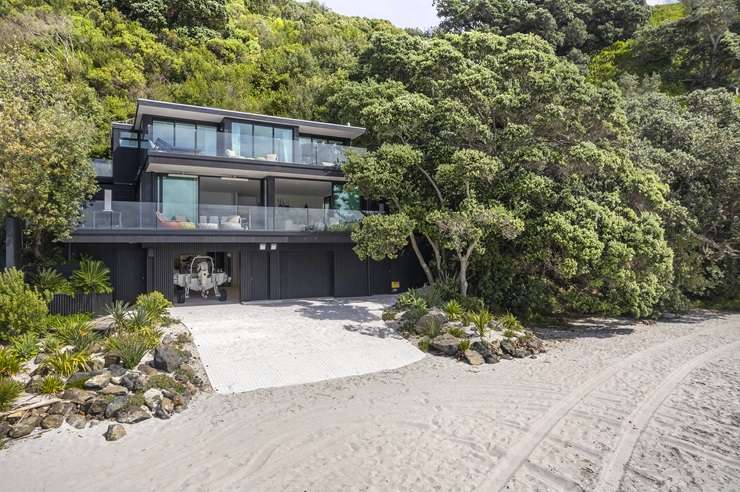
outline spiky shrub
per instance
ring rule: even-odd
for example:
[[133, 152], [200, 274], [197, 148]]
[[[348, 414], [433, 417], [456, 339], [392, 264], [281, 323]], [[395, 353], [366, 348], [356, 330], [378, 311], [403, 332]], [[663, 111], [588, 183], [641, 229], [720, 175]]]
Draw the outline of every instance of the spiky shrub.
[[431, 344], [431, 340], [427, 337], [422, 337], [418, 342], [418, 347], [421, 351], [426, 352], [428, 352], [430, 348]]
[[137, 332], [146, 329], [151, 328], [154, 324], [149, 312], [137, 305], [133, 310], [129, 312], [125, 319], [123, 327], [125, 332]]
[[113, 321], [113, 324], [116, 329], [124, 329], [130, 306], [129, 304], [119, 300], [117, 300], [111, 304], [106, 305], [106, 311]]
[[0, 411], [5, 411], [9, 409], [13, 401], [20, 395], [23, 390], [23, 386], [19, 383], [9, 378], [0, 378]]
[[481, 308], [477, 313], [473, 313], [469, 315], [470, 321], [475, 327], [477, 332], [479, 336], [483, 337], [487, 334], [488, 326], [491, 322], [493, 318], [492, 314], [485, 308]]
[[41, 340], [41, 351], [46, 353], [50, 353], [55, 352], [61, 349], [63, 345], [63, 342], [57, 336], [53, 335], [48, 335]]
[[155, 291], [148, 293], [139, 295], [136, 300], [135, 307], [144, 311], [147, 313], [151, 322], [157, 325], [166, 324], [170, 319], [168, 310], [172, 307], [172, 303], [159, 291]]
[[26, 334], [11, 338], [11, 346], [10, 348], [15, 355], [22, 361], [26, 361], [37, 355], [39, 351], [39, 337], [34, 333], [26, 333]]
[[84, 293], [107, 294], [112, 292], [112, 287], [110, 281], [110, 269], [101, 261], [88, 258], [83, 258], [80, 263], [80, 267], [73, 272], [70, 282], [74, 289]]
[[91, 345], [99, 340], [98, 334], [94, 331], [92, 323], [88, 318], [77, 316], [68, 316], [70, 317], [61, 318], [61, 322], [56, 325], [56, 336], [65, 344], [74, 346], [77, 351], [82, 351], [88, 349]]
[[143, 357], [151, 348], [151, 341], [143, 334], [134, 332], [130, 333], [126, 332], [117, 334], [108, 338], [106, 342], [106, 346], [108, 351], [121, 357], [122, 365], [128, 369], [133, 369], [137, 367]]
[[17, 356], [11, 348], [0, 347], [0, 377], [8, 377], [20, 372], [22, 365], [22, 361]]
[[440, 321], [434, 318], [431, 318], [426, 327], [426, 335], [432, 339], [440, 335], [441, 331], [442, 325]]
[[470, 340], [468, 339], [462, 339], [458, 344], [458, 348], [461, 353], [463, 353], [469, 349], [471, 344]]
[[43, 362], [42, 366], [48, 371], [63, 377], [68, 377], [76, 372], [87, 370], [90, 366], [90, 355], [84, 351], [76, 352], [65, 352], [59, 351], [53, 353]]
[[400, 308], [407, 309], [413, 306], [419, 305], [422, 300], [426, 305], [426, 302], [416, 289], [410, 289], [400, 294], [397, 301], [397, 304]]
[[41, 295], [35, 290], [25, 283], [23, 273], [14, 268], [10, 268], [0, 273], [0, 343], [8, 342], [10, 338], [29, 332], [42, 333], [45, 327], [45, 318], [47, 314], [47, 304]]
[[39, 393], [47, 395], [51, 395], [60, 393], [64, 391], [65, 387], [65, 382], [62, 378], [57, 375], [51, 375], [46, 376], [38, 382], [35, 389]]
[[56, 294], [73, 295], [74, 291], [69, 281], [62, 276], [59, 272], [52, 268], [41, 268], [35, 276], [34, 281], [34, 285], [44, 298], [48, 304]]
[[443, 307], [443, 309], [447, 316], [451, 321], [456, 321], [461, 320], [463, 312], [462, 305], [458, 301], [453, 299], [447, 302]]
[[510, 313], [506, 313], [505, 315], [499, 317], [498, 321], [504, 330], [523, 331], [524, 327], [514, 315]]
[[457, 338], [464, 338], [466, 335], [465, 331], [462, 328], [458, 327], [452, 327], [447, 330], [447, 333]]

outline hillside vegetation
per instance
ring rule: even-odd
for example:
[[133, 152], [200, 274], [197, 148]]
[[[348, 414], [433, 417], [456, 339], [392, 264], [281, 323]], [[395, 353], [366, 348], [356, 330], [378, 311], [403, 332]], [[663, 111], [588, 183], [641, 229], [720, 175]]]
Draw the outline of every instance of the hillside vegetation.
[[[435, 0], [442, 25], [430, 33], [398, 29], [386, 21], [340, 16], [317, 4], [284, 0], [59, 0], [50, 2], [7, 0], [0, 2], [0, 94], [4, 133], [0, 148], [0, 172], [9, 177], [0, 192], [0, 213], [24, 218], [36, 261], [42, 261], [44, 248], [69, 233], [71, 212], [90, 192], [92, 180], [84, 158], [108, 155], [110, 122], [132, 118], [137, 97], [363, 125], [370, 130], [364, 141], [373, 152], [347, 166], [350, 183], [368, 196], [389, 199], [390, 214], [367, 221], [355, 233], [358, 255], [378, 259], [392, 255], [415, 238], [422, 238], [430, 253], [421, 259], [429, 279], [483, 298], [492, 307], [533, 315], [579, 313], [651, 315], [688, 306], [691, 301], [738, 303], [740, 239], [740, 112], [733, 98], [740, 83], [740, 18], [737, 0], [694, 0], [652, 8], [639, 1]], [[22, 128], [12, 124], [20, 114], [26, 114]], [[64, 157], [44, 149], [66, 149]]]

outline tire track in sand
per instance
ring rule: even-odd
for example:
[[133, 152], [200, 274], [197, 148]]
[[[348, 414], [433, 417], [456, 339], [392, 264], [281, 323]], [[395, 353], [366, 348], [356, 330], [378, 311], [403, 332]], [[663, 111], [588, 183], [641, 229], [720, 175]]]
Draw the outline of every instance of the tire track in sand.
[[485, 491], [500, 490], [504, 488], [509, 481], [540, 444], [545, 440], [558, 423], [562, 421], [574, 408], [592, 393], [622, 370], [629, 368], [638, 361], [651, 357], [654, 353], [669, 350], [684, 343], [689, 340], [702, 336], [705, 330], [678, 337], [674, 339], [654, 345], [644, 350], [635, 353], [602, 371], [579, 386], [551, 408], [544, 416], [536, 421], [528, 433], [512, 447], [508, 451], [495, 465], [490, 475], [478, 485], [477, 490]]
[[602, 469], [596, 490], [606, 492], [618, 490], [627, 465], [632, 455], [635, 446], [655, 413], [665, 400], [682, 381], [695, 369], [715, 359], [722, 354], [734, 350], [740, 346], [740, 342], [735, 342], [728, 345], [712, 350], [692, 359], [675, 370], [655, 389], [647, 399], [643, 400], [622, 425], [619, 441], [608, 463]]

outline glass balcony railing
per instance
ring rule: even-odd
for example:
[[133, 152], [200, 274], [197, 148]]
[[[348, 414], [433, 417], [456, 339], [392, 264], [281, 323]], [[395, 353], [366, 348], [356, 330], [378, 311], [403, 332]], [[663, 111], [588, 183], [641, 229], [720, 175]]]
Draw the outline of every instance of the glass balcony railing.
[[162, 213], [162, 206], [151, 202], [111, 202], [106, 210], [105, 201], [92, 201], [83, 211], [82, 219], [77, 229], [79, 231], [109, 231], [113, 232], [162, 231], [177, 231], [185, 233], [196, 231], [207, 231], [215, 234], [257, 231], [313, 232], [339, 232], [351, 230], [352, 225], [362, 220], [365, 216], [376, 212], [345, 210], [247, 206], [231, 206], [200, 204], [197, 208], [187, 204], [173, 204], [171, 208], [179, 213]]
[[313, 142], [306, 139], [294, 140], [292, 138], [247, 136], [229, 132], [202, 132], [198, 131], [180, 139], [159, 137], [152, 133], [144, 134], [140, 145], [151, 153], [180, 154], [233, 159], [246, 159], [269, 162], [295, 164], [319, 167], [339, 167], [346, 161], [348, 153], [363, 154], [367, 151], [363, 148], [338, 144]]

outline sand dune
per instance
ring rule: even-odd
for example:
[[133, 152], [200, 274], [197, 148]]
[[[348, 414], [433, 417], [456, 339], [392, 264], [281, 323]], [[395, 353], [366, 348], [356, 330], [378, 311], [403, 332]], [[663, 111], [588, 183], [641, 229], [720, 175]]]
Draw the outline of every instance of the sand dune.
[[170, 421], [148, 421], [128, 428], [128, 436], [114, 444], [103, 440], [104, 425], [81, 431], [65, 428], [13, 444], [0, 452], [0, 489], [16, 491], [57, 490], [379, 490], [740, 490], [740, 315], [698, 314], [669, 323], [646, 325], [617, 321], [585, 321], [569, 330], [543, 330], [550, 351], [538, 357], [476, 368], [448, 359], [429, 357], [402, 369], [330, 381], [227, 396], [205, 395]]

